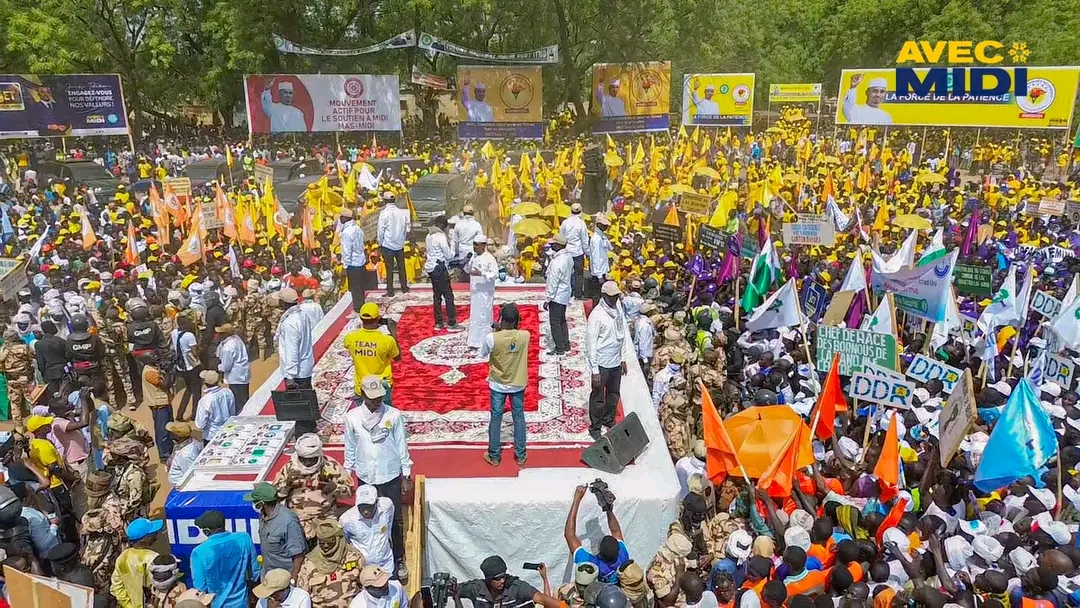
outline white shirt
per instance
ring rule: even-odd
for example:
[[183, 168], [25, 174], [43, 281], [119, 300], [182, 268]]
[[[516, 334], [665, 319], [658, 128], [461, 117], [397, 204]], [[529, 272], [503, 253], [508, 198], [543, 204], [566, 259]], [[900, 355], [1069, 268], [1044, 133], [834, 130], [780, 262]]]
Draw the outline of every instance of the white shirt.
[[353, 219], [341, 225], [341, 246], [342, 262], [345, 267], [363, 267], [367, 262], [364, 244], [364, 235], [363, 230], [359, 227]]
[[565, 249], [569, 251], [572, 257], [582, 256], [589, 241], [589, 231], [579, 214], [574, 214], [561, 222], [559, 233], [565, 237], [567, 241]]
[[346, 540], [363, 555], [365, 565], [375, 565], [393, 573], [395, 564], [391, 542], [391, 528], [394, 517], [394, 505], [389, 497], [378, 497], [375, 506], [375, 511], [370, 519], [364, 519], [355, 505], [340, 516], [339, 522], [344, 531]]
[[546, 301], [558, 303], [565, 306], [569, 304], [572, 295], [571, 282], [573, 270], [573, 258], [566, 248], [553, 255], [546, 271]]
[[[289, 594], [284, 601], [279, 604], [280, 608], [312, 608], [311, 598], [309, 593], [298, 587], [292, 586]], [[268, 599], [258, 599], [257, 608], [268, 608]]]
[[612, 250], [611, 244], [607, 236], [598, 229], [592, 235], [589, 242], [589, 271], [591, 276], [597, 278], [603, 278], [610, 270], [610, 265], [609, 254]]
[[[625, 338], [625, 332], [621, 341], [616, 334], [616, 319], [612, 318], [604, 309], [603, 304], [598, 304], [588, 317], [586, 339], [586, 351], [592, 374], [600, 374], [600, 368], [619, 368], [623, 360], [623, 342]], [[621, 303], [615, 305], [621, 308]], [[622, 322], [621, 317], [617, 322]]]
[[196, 346], [196, 340], [195, 335], [191, 332], [185, 332], [183, 336], [180, 336], [179, 329], [173, 329], [171, 333], [171, 342], [173, 354], [177, 355], [178, 338], [179, 340], [179, 350], [182, 357], [176, 357], [176, 367], [181, 371], [190, 371], [197, 365], [197, 361], [190, 355], [192, 348]]
[[279, 367], [285, 379], [309, 378], [313, 375], [314, 361], [312, 335], [312, 328], [307, 317], [298, 306], [293, 306], [285, 311], [279, 323], [275, 336], [275, 343], [279, 356]]
[[452, 256], [452, 252], [446, 235], [442, 230], [433, 227], [429, 232], [425, 240], [425, 244], [426, 256], [423, 270], [425, 274], [430, 274], [435, 268], [439, 262], [443, 262], [445, 267]]
[[214, 438], [226, 421], [236, 413], [235, 398], [231, 391], [219, 386], [205, 388], [196, 408], [195, 427], [202, 430], [204, 439], [208, 442]]
[[307, 132], [308, 130], [303, 112], [298, 108], [280, 103], [273, 103], [270, 90], [264, 90], [261, 96], [261, 105], [264, 112], [270, 119], [270, 131], [275, 132]]
[[602, 102], [601, 109], [601, 116], [606, 118], [609, 117], [620, 117], [627, 115], [625, 103], [620, 97], [614, 97], [606, 95], [601, 89], [599, 93]]
[[459, 219], [451, 233], [453, 255], [452, 260], [462, 260], [472, 252], [472, 246], [474, 238], [483, 233], [483, 229], [480, 223], [472, 216], [468, 215]]
[[261, 96], [261, 103], [263, 111], [270, 119], [270, 131], [275, 132], [307, 132], [308, 130], [303, 112], [298, 108], [280, 103], [273, 103], [270, 90], [264, 90]]
[[345, 448], [344, 468], [355, 472], [360, 480], [367, 484], [376, 485], [391, 481], [399, 476], [411, 477], [412, 460], [409, 456], [404, 416], [398, 409], [383, 404], [381, 421], [370, 431], [362, 423], [365, 406], [361, 406], [346, 413], [344, 438]]
[[384, 596], [380, 598], [376, 598], [366, 591], [363, 591], [354, 598], [349, 605], [349, 608], [407, 608], [409, 603], [404, 589], [398, 581], [390, 580], [388, 583], [388, 593]]
[[251, 378], [250, 365], [247, 348], [242, 338], [234, 334], [225, 338], [218, 346], [217, 355], [219, 362], [218, 368], [222, 373], [225, 383], [231, 385], [235, 384], [239, 385], [248, 384]]
[[640, 314], [635, 322], [634, 342], [638, 358], [647, 360], [652, 358], [654, 352], [655, 334], [655, 327], [651, 320], [646, 316]]
[[466, 108], [469, 122], [495, 122], [494, 113], [492, 107], [485, 101], [477, 101], [470, 93], [470, 86], [465, 86], [462, 93], [463, 104]]
[[704, 476], [706, 471], [705, 462], [692, 455], [688, 455], [679, 459], [675, 464], [675, 468], [680, 486], [679, 498], [680, 502], [688, 495], [689, 491], [688, 482], [691, 476], [695, 474], [700, 474]]
[[198, 441], [192, 440], [179, 449], [175, 450], [169, 463], [168, 478], [171, 485], [175, 487], [179, 486], [188, 472], [194, 464], [202, 448], [202, 444]]
[[844, 96], [842, 107], [842, 112], [845, 118], [849, 123], [856, 124], [892, 124], [893, 120], [890, 114], [879, 108], [870, 107], [870, 106], [856, 103], [856, 89], [852, 88]]
[[697, 110], [695, 117], [695, 123], [698, 118], [705, 116], [708, 117], [716, 117], [720, 115], [718, 104], [714, 101], [703, 98], [696, 98], [695, 94], [694, 104]]
[[663, 398], [669, 390], [670, 384], [673, 378], [681, 374], [681, 368], [674, 368], [671, 363], [655, 374], [653, 382], [652, 399], [654, 407], [658, 410]]
[[498, 276], [499, 270], [499, 266], [497, 260], [486, 250], [478, 255], [474, 255], [466, 265], [464, 270], [470, 273], [474, 270], [480, 271], [479, 275], [470, 275], [470, 289], [473, 291], [489, 291], [493, 292], [495, 287], [495, 281]]
[[309, 300], [298, 305], [298, 307], [307, 318], [311, 328], [314, 330], [315, 326], [321, 321], [324, 315], [324, 312], [321, 306], [317, 301]]
[[377, 242], [380, 246], [390, 250], [397, 251], [402, 250], [411, 228], [410, 214], [407, 210], [398, 208], [395, 204], [388, 204], [380, 213], [378, 220]]

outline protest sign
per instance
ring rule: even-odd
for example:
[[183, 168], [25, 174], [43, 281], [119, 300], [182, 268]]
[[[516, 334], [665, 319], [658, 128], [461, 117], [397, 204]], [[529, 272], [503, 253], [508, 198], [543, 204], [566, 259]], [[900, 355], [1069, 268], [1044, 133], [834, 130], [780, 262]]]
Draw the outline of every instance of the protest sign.
[[698, 228], [698, 244], [699, 248], [703, 248], [712, 249], [717, 255], [726, 250], [728, 239], [727, 235], [723, 231], [717, 228], [704, 224]]
[[904, 381], [906, 378], [903, 374], [874, 364], [865, 364], [864, 366], [863, 373], [869, 375], [895, 379], [896, 380]]
[[683, 242], [683, 230], [681, 226], [662, 223], [653, 223], [653, 237], [658, 240], [673, 243], [679, 243]]
[[807, 83], [805, 84], [774, 84], [770, 85], [768, 103], [816, 103], [821, 100], [822, 92], [822, 83]]
[[950, 395], [957, 382], [959, 382], [962, 371], [939, 361], [933, 360], [921, 354], [915, 357], [909, 365], [906, 371], [906, 376], [924, 383], [932, 379], [937, 379], [941, 381], [944, 387], [943, 391]]
[[866, 364], [873, 363], [887, 369], [895, 369], [897, 356], [896, 338], [892, 335], [823, 325], [817, 327], [817, 351], [816, 356], [819, 367], [832, 360], [834, 353], [840, 353], [840, 374], [849, 376], [862, 371]]
[[728, 126], [749, 126], [752, 121], [755, 73], [739, 73], [737, 74], [684, 74], [682, 102], [682, 124], [717, 127]]
[[1075, 225], [1080, 223], [1080, 201], [1071, 200], [1066, 202], [1065, 213], [1070, 223]]
[[888, 274], [873, 272], [872, 286], [875, 292], [893, 294], [896, 309], [934, 323], [945, 321], [947, 305], [952, 297], [951, 285], [955, 263], [959, 253], [959, 248], [949, 253], [937, 263], [907, 268]]
[[852, 301], [858, 292], [848, 290], [838, 292], [833, 296], [823, 317], [821, 323], [825, 325], [836, 326], [845, 320]]
[[1070, 390], [1072, 380], [1075, 376], [1076, 365], [1071, 359], [1052, 354], [1047, 360], [1043, 375], [1043, 380], [1056, 382], [1061, 385], [1063, 389]]
[[819, 222], [812, 222], [801, 221], [794, 223], [784, 223], [783, 228], [783, 243], [787, 245], [804, 245], [831, 246], [835, 245], [835, 229], [831, 221]]
[[254, 178], [256, 186], [261, 192], [268, 180], [272, 185], [274, 182], [274, 167], [270, 165], [265, 165], [256, 163], [253, 167]]
[[824, 287], [813, 281], [805, 281], [802, 293], [800, 297], [804, 315], [816, 323], [825, 311], [828, 303], [828, 292]]
[[662, 131], [667, 133], [670, 123], [671, 61], [657, 62], [611, 63], [593, 64], [590, 112], [596, 119], [593, 125], [594, 134]]
[[542, 68], [538, 66], [477, 66], [459, 65], [457, 69], [457, 81], [460, 91], [456, 96], [459, 107], [458, 136], [463, 139], [542, 139], [544, 134], [542, 111], [543, 87]]
[[378, 220], [380, 213], [377, 211], [370, 211], [361, 214], [358, 222], [364, 235], [366, 244], [377, 240], [378, 232]]
[[1044, 291], [1040, 290], [1033, 295], [1031, 303], [1031, 308], [1036, 312], [1050, 319], [1056, 316], [1060, 311], [1062, 306], [1062, 302]]
[[852, 376], [848, 386], [847, 396], [860, 400], [879, 404], [899, 409], [911, 409], [913, 400], [914, 385], [903, 380], [864, 373], [857, 373]]
[[247, 75], [245, 90], [250, 133], [257, 134], [308, 132], [401, 131], [401, 114], [398, 75], [273, 74], [273, 75]]
[[124, 135], [129, 133], [120, 77], [116, 74], [36, 75], [6, 75], [0, 75], [0, 139], [42, 137]]
[[712, 198], [705, 195], [684, 193], [679, 195], [677, 207], [679, 211], [688, 214], [707, 218], [710, 214]]
[[29, 281], [29, 276], [25, 270], [28, 263], [24, 260], [19, 260], [8, 258], [0, 258], [0, 300], [15, 300], [17, 294]]
[[752, 236], [744, 236], [741, 241], [741, 258], [752, 259], [760, 253], [761, 246], [756, 237]]
[[956, 291], [961, 295], [989, 296], [993, 291], [992, 279], [994, 270], [988, 266], [965, 264], [957, 264], [955, 269], [954, 276]]
[[1057, 216], [1065, 214], [1066, 201], [1058, 199], [1042, 199], [1039, 203], [1039, 211], [1041, 215], [1053, 215]]
[[978, 415], [975, 401], [970, 370], [965, 369], [955, 386], [940, 414], [938, 431], [940, 460], [942, 467], [947, 467]]

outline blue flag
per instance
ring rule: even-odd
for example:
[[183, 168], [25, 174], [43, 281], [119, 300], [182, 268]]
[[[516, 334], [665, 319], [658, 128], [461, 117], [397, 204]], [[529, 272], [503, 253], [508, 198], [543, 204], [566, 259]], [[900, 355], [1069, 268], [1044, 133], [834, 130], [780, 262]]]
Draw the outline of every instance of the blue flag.
[[1058, 441], [1049, 416], [1040, 404], [1029, 379], [1024, 377], [1012, 392], [996, 425], [993, 429], [974, 477], [974, 484], [980, 491], [988, 492], [1004, 487], [1025, 476], [1038, 477], [1038, 470], [1056, 455]]
[[11, 236], [15, 234], [15, 231], [12, 225], [8, 212], [8, 205], [0, 205], [0, 215], [2, 215], [2, 219], [0, 219], [0, 241], [6, 241]]

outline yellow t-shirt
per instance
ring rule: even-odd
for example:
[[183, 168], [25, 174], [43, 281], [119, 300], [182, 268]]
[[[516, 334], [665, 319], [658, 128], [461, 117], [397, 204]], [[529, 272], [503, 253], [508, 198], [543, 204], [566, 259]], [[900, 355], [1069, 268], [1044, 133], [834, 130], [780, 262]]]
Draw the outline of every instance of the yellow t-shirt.
[[398, 345], [394, 338], [377, 330], [370, 330], [361, 328], [349, 332], [344, 339], [344, 347], [352, 357], [354, 368], [354, 376], [356, 393], [360, 394], [363, 378], [370, 375], [379, 376], [388, 382], [392, 384], [392, 360], [401, 354]]
[[45, 439], [35, 438], [30, 441], [29, 446], [29, 451], [31, 460], [37, 469], [45, 476], [49, 477], [50, 481], [50, 487], [55, 488], [63, 485], [63, 481], [57, 476], [49, 473], [49, 469], [54, 465], [62, 465], [63, 461], [61, 456], [56, 448], [49, 440]]

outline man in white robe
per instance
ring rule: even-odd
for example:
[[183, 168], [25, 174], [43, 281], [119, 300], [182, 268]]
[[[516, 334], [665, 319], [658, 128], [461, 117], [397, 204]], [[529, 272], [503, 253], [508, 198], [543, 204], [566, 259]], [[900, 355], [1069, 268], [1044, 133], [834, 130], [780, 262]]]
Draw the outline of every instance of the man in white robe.
[[480, 348], [488, 334], [492, 332], [495, 287], [499, 272], [499, 265], [493, 255], [487, 251], [488, 238], [483, 234], [478, 234], [473, 239], [473, 254], [464, 269], [470, 276], [470, 312], [468, 340], [467, 345], [471, 348]]

